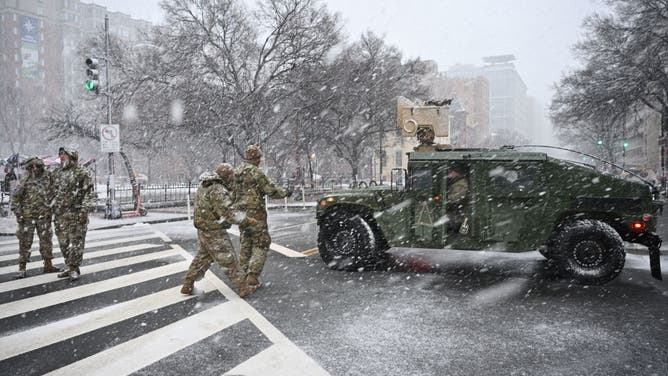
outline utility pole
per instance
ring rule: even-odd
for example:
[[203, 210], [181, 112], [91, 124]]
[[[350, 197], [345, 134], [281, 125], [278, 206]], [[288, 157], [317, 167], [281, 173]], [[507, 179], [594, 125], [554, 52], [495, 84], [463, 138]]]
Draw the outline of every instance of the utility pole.
[[[109, 71], [109, 67], [110, 63], [109, 58], [109, 20], [108, 15], [105, 15], [105, 61], [106, 96], [107, 100], [107, 124], [111, 124], [112, 105], [111, 90], [111, 83]], [[109, 219], [113, 218], [112, 209], [112, 204], [115, 199], [115, 191], [113, 179], [114, 175], [114, 156], [112, 151], [108, 155], [108, 165], [109, 175], [107, 179], [107, 199], [105, 216]]]

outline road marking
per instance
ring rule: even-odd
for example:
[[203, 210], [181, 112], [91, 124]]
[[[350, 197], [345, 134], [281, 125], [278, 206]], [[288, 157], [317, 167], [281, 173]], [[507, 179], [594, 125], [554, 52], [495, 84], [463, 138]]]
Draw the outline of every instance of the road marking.
[[46, 375], [126, 375], [135, 372], [239, 322], [245, 318], [234, 302], [227, 302], [219, 305], [133, 339], [49, 373]]
[[[279, 253], [287, 257], [307, 257], [301, 253], [280, 245], [272, 242], [269, 248], [274, 251]], [[231, 228], [227, 230], [229, 233], [238, 237], [240, 236], [239, 230]]]
[[[235, 304], [235, 309], [254, 324], [274, 345], [269, 348], [274, 350], [268, 352], [264, 351], [242, 363], [244, 372], [242, 372], [236, 368], [226, 373], [230, 375], [237, 374], [262, 376], [267, 375], [284, 375], [309, 376], [330, 375], [311, 358], [247, 302], [241, 298], [213, 273], [207, 272], [204, 278], [209, 280], [226, 298], [229, 302]], [[193, 256], [178, 245], [173, 245], [174, 248], [180, 250], [183, 257], [191, 261]], [[267, 363], [277, 368], [272, 372], [261, 372]]]
[[[0, 338], [0, 361], [5, 359], [68, 339], [145, 313], [154, 310], [196, 297], [195, 295], [182, 295], [179, 291], [181, 286], [172, 288], [114, 305], [31, 329], [8, 336]], [[204, 281], [199, 287], [204, 293], [216, 289], [211, 283]]]
[[[297, 347], [288, 346], [282, 345], [273, 345], [257, 354], [226, 373], [225, 375], [261, 376], [270, 375], [309, 376], [323, 376], [330, 375], [321, 366]], [[295, 349], [299, 350], [299, 353], [294, 353]]]
[[[82, 274], [90, 274], [115, 268], [130, 265], [139, 262], [147, 261], [155, 258], [156, 253], [149, 253], [149, 254], [117, 259], [112, 261], [95, 264], [88, 266], [81, 267]], [[47, 273], [29, 277], [30, 278], [19, 279], [0, 283], [0, 292], [4, 292], [38, 285], [51, 282], [58, 280], [53, 273]], [[143, 246], [145, 248], [151, 248], [165, 246], [163, 245], [143, 244], [136, 247]]]
[[[121, 276], [89, 284], [32, 297], [0, 305], [0, 319], [66, 302], [77, 299], [97, 294], [111, 290], [132, 285], [153, 279], [176, 273], [180, 271], [185, 272], [190, 263], [184, 261]], [[178, 253], [174, 250], [170, 250], [174, 254]]]
[[300, 223], [286, 226], [278, 228], [272, 228], [271, 231], [281, 231], [287, 229], [309, 225], [315, 224], [318, 222], [316, 221], [311, 221], [313, 222]]
[[[90, 229], [87, 232], [86, 237], [86, 241], [97, 239], [108, 238], [122, 236], [146, 234], [154, 231], [146, 226], [139, 226], [135, 228], [131, 226], [117, 229], [102, 230]], [[7, 240], [0, 240], [0, 245], [17, 245], [18, 243], [16, 236], [12, 236]], [[39, 239], [36, 233], [33, 239], [33, 245], [40, 240]], [[51, 238], [56, 244], [57, 238], [55, 235]], [[1, 250], [5, 247], [1, 247], [0, 250]]]
[[[113, 245], [117, 244], [143, 240], [157, 238], [161, 238], [160, 234], [154, 233], [150, 233], [146, 235], [128, 237], [116, 238], [105, 240], [93, 242], [86, 244], [86, 248], [90, 248], [102, 246]], [[12, 247], [0, 248], [0, 253], [10, 253], [8, 251], [13, 251], [17, 256], [18, 252], [18, 248], [15, 246]], [[54, 247], [53, 251], [58, 251], [61, 249], [58, 247]]]
[[301, 252], [302, 254], [306, 256], [310, 256], [315, 255], [319, 253], [319, 249], [316, 247]]
[[[139, 250], [155, 248], [164, 246], [164, 244], [136, 244], [133, 245], [109, 249], [105, 249], [97, 251], [84, 252], [84, 257], [87, 259], [92, 259], [100, 257]], [[40, 260], [27, 263], [26, 270], [38, 269], [43, 267], [43, 262], [40, 258]], [[0, 274], [9, 273], [18, 269], [16, 265], [11, 265], [13, 266], [0, 267]], [[52, 259], [52, 263], [55, 265], [62, 263], [64, 263], [64, 259], [61, 257]], [[0, 261], [4, 261], [3, 259], [8, 256], [0, 256]], [[16, 259], [17, 255], [12, 255], [12, 259]]]

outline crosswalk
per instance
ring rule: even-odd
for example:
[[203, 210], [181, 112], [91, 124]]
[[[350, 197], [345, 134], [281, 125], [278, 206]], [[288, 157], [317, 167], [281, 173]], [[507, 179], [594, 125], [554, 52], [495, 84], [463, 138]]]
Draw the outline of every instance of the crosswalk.
[[[184, 375], [325, 375], [329, 374], [214, 274], [210, 272], [197, 285], [197, 295], [184, 297], [179, 290], [192, 256], [167, 236], [148, 224], [109, 230], [88, 231], [81, 279], [76, 282], [56, 278], [55, 274], [42, 274], [37, 240], [33, 245], [33, 261], [27, 265], [28, 278], [17, 280], [12, 278], [17, 269], [17, 241], [8, 237], [0, 238], [0, 375]], [[62, 265], [62, 256], [58, 248], [54, 248], [54, 265]]]

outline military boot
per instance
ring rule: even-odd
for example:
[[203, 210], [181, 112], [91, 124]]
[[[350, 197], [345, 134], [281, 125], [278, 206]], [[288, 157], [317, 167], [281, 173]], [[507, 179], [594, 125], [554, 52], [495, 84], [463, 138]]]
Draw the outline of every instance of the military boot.
[[254, 274], [247, 274], [245, 281], [241, 285], [239, 289], [239, 296], [243, 298], [255, 292], [261, 285], [257, 278]]
[[70, 272], [69, 270], [65, 270], [57, 275], [58, 278], [69, 278], [70, 276]]
[[193, 295], [194, 285], [194, 280], [190, 278], [186, 278], [184, 284], [181, 289], [181, 294], [188, 295]]
[[78, 267], [70, 267], [69, 274], [70, 281], [73, 282], [78, 280], [80, 276], [80, 271]]
[[241, 289], [243, 282], [245, 278], [244, 274], [241, 271], [236, 263], [235, 263], [230, 266], [226, 268], [224, 268], [224, 272], [230, 281], [237, 289]]
[[26, 277], [27, 276], [26, 271], [26, 263], [19, 263], [19, 269], [18, 273], [13, 277], [16, 279], [22, 279]]
[[43, 273], [51, 273], [62, 272], [63, 270], [57, 267], [54, 267], [51, 259], [44, 259], [44, 262]]
[[261, 285], [256, 275], [251, 273], [249, 273], [246, 277], [246, 284], [254, 286], [256, 286], [256, 288], [259, 288]]

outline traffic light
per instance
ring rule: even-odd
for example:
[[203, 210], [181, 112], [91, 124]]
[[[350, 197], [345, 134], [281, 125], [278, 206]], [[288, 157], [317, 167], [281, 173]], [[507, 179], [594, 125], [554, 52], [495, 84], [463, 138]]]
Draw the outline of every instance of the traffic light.
[[99, 80], [98, 59], [89, 57], [85, 59], [86, 69], [86, 74], [87, 78], [85, 82], [85, 86], [88, 91], [93, 91], [97, 94], [99, 94], [99, 86], [100, 88]]
[[623, 148], [626, 149], [628, 148], [629, 144], [629, 142], [628, 141], [624, 141], [623, 144]]
[[600, 146], [601, 145], [603, 145], [603, 140], [599, 139], [596, 141], [596, 144]]

